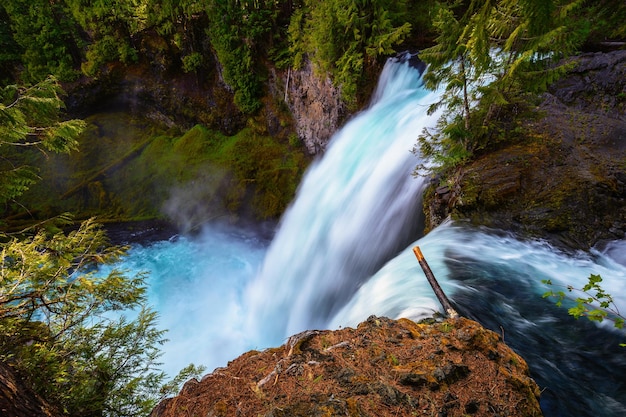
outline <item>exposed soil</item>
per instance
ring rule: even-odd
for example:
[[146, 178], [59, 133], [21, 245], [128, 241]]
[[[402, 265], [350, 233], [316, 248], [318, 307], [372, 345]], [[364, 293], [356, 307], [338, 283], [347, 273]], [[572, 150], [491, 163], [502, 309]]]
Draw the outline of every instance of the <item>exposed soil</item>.
[[194, 416], [365, 416], [374, 417], [397, 416], [541, 416], [538, 400], [540, 390], [530, 376], [525, 361], [502, 342], [497, 334], [484, 328], [474, 321], [462, 318], [428, 323], [416, 323], [407, 319], [393, 320], [371, 316], [356, 329], [346, 328], [335, 331], [307, 331], [291, 337], [285, 345], [261, 352], [251, 351], [230, 362], [226, 368], [219, 368], [199, 381], [189, 380], [178, 396], [163, 401], [153, 410], [152, 417]]

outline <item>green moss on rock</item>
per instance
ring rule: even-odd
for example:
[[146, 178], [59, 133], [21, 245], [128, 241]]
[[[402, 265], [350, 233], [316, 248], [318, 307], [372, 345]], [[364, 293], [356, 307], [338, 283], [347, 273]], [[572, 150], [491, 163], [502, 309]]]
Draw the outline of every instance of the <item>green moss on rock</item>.
[[182, 222], [186, 215], [194, 225], [219, 216], [236, 216], [243, 213], [259, 218], [277, 218], [289, 204], [308, 161], [302, 150], [268, 135], [260, 135], [249, 127], [232, 136], [227, 136], [198, 124], [182, 134], [176, 135], [165, 129], [157, 121], [135, 118], [124, 112], [96, 114], [88, 119], [89, 125], [81, 140], [81, 151], [70, 155], [49, 155], [30, 162], [40, 166], [42, 182], [36, 185], [24, 196], [23, 205], [30, 208], [30, 220], [52, 216], [62, 212], [71, 212], [80, 218], [97, 216], [103, 221], [122, 221], [167, 218]]

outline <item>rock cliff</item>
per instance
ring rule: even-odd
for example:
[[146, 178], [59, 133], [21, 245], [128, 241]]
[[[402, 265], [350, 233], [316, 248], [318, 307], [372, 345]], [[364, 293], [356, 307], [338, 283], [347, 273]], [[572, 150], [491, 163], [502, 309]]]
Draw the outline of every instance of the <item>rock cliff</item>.
[[307, 60], [302, 70], [289, 71], [286, 76], [285, 85], [287, 93], [285, 98], [293, 116], [298, 135], [305, 145], [309, 153], [318, 154], [324, 150], [331, 136], [340, 126], [346, 114], [346, 108], [341, 99], [341, 91], [333, 85], [330, 79], [317, 77], [313, 71], [311, 62]]
[[268, 417], [291, 416], [367, 416], [374, 417], [419, 415], [456, 416], [540, 416], [538, 387], [530, 377], [525, 361], [504, 344], [497, 334], [485, 329], [477, 323], [463, 318], [417, 323], [406, 319], [394, 320], [372, 316], [356, 328], [346, 328], [333, 331], [308, 331], [292, 336], [283, 346], [262, 351], [251, 351], [230, 362], [226, 368], [219, 368], [199, 381], [194, 379], [187, 382], [177, 397], [164, 400], [153, 411], [150, 417], [173, 417], [182, 415], [219, 416], [263, 416]]
[[[123, 108], [131, 113], [140, 114], [169, 127], [189, 128], [199, 123], [229, 135], [235, 134], [246, 126], [251, 116], [242, 114], [234, 104], [232, 89], [222, 80], [220, 63], [209, 53], [211, 71], [201, 74], [185, 74], [168, 69], [155, 68], [155, 63], [163, 60], [156, 58], [149, 45], [141, 49], [144, 56], [153, 60], [125, 67], [113, 64], [97, 79], [85, 79], [64, 86], [69, 93], [67, 104], [70, 113], [78, 117], [84, 117], [102, 108]], [[302, 68], [297, 70], [279, 70], [271, 66], [267, 68], [266, 96], [263, 100], [264, 105], [256, 117], [271, 136], [279, 136], [295, 133], [311, 155], [323, 153], [331, 136], [351, 113], [342, 100], [340, 89], [327, 77], [316, 73], [310, 61], [306, 59]]]
[[450, 214], [458, 219], [468, 219], [477, 224], [514, 231], [531, 236], [551, 239], [555, 243], [565, 247], [586, 249], [607, 240], [622, 239], [626, 233], [626, 50], [607, 53], [589, 53], [575, 58], [576, 65], [567, 76], [552, 86], [543, 98], [533, 115], [521, 122], [524, 139], [483, 155], [457, 171], [448, 184], [435, 184], [428, 193], [426, 209], [429, 227], [433, 227]]

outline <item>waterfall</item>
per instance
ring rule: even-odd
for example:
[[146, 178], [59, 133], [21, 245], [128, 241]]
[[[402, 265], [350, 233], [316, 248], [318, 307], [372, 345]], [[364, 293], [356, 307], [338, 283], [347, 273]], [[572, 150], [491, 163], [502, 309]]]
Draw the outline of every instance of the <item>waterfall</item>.
[[329, 320], [373, 273], [419, 235], [422, 222], [421, 195], [425, 185], [423, 178], [414, 178], [411, 174], [418, 162], [411, 150], [423, 128], [434, 126], [437, 115], [427, 116], [428, 105], [435, 100], [434, 94], [423, 88], [420, 73], [406, 60], [390, 59], [383, 70], [377, 91], [370, 106], [351, 120], [333, 137], [325, 154], [307, 172], [300, 186], [295, 200], [282, 219], [277, 233], [268, 250], [260, 274], [248, 289], [246, 305], [251, 309], [250, 332], [257, 331], [273, 342], [305, 329], [326, 327]]
[[[413, 245], [418, 245], [443, 288], [465, 312], [465, 316], [473, 316], [478, 311], [496, 306], [483, 306], [488, 286], [498, 285], [502, 297], [508, 297], [509, 301], [497, 300], [503, 304], [502, 310], [510, 310], [504, 304], [522, 301], [529, 305], [540, 306], [545, 315], [554, 313], [546, 310], [554, 307], [554, 301], [544, 300], [543, 294], [550, 290], [559, 291], [567, 287], [582, 288], [591, 274], [605, 276], [602, 286], [613, 298], [622, 311], [626, 310], [626, 266], [621, 249], [625, 249], [626, 241], [612, 242], [601, 251], [595, 250], [590, 254], [581, 252], [573, 255], [563, 252], [541, 240], [521, 241], [511, 234], [501, 231], [478, 230], [448, 221], [413, 243], [369, 279], [332, 319], [328, 327], [354, 326], [372, 314], [394, 318], [404, 317], [418, 320], [430, 316], [441, 309], [430, 288], [412, 251]], [[554, 286], [544, 285], [543, 280], [550, 280]]]
[[418, 71], [405, 62], [391, 60], [385, 67], [371, 105], [353, 118], [333, 137], [326, 153], [307, 172], [293, 201], [270, 244], [253, 231], [209, 226], [200, 236], [133, 245], [128, 257], [117, 267], [126, 271], [148, 271], [149, 301], [159, 313], [170, 340], [164, 347], [163, 366], [172, 376], [189, 362], [207, 366], [209, 372], [250, 349], [260, 349], [282, 345], [288, 336], [306, 329], [354, 326], [371, 315], [419, 319], [441, 309], [411, 249], [418, 244], [435, 275], [459, 313], [496, 332], [529, 363], [531, 374], [542, 390], [541, 405], [546, 417], [616, 417], [626, 415], [626, 354], [620, 345], [626, 337], [607, 323], [598, 324], [568, 316], [566, 308], [555, 306], [555, 300], [541, 297], [548, 288], [541, 281], [549, 278], [556, 286], [582, 287], [590, 274], [601, 274], [605, 290], [613, 295], [622, 313], [626, 312], [626, 241], [614, 241], [588, 252], [566, 253], [540, 240], [522, 240], [506, 231], [480, 228], [448, 222], [422, 237], [420, 231], [424, 179], [411, 176], [412, 169], [420, 162], [410, 151], [423, 128], [435, 125], [437, 115], [427, 116], [427, 107], [437, 96], [423, 89]]

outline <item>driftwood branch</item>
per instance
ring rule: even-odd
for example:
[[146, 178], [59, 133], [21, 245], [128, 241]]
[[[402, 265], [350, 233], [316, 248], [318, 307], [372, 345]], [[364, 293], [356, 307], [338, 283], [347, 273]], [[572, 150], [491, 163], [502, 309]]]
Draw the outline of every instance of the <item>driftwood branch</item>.
[[458, 317], [458, 314], [453, 307], [451, 303], [437, 281], [422, 253], [418, 245], [413, 248], [413, 251], [423, 271], [437, 298], [441, 304], [444, 310], [450, 318], [454, 318]]

